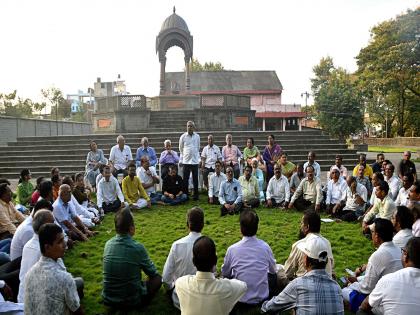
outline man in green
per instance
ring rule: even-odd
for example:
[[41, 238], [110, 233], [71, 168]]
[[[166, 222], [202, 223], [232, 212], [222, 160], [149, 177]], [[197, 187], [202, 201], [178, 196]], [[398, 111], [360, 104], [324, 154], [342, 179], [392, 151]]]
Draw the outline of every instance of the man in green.
[[[158, 273], [154, 264], [149, 257], [145, 248], [142, 244], [137, 242], [132, 238], [135, 233], [135, 227], [133, 217], [128, 207], [117, 212], [114, 219], [117, 235], [107, 241], [105, 245], [103, 259], [103, 289], [102, 296], [105, 304], [118, 309], [137, 308], [149, 304], [153, 297], [158, 291], [162, 282], [161, 277]], [[141, 281], [141, 270], [150, 278], [146, 281]]]

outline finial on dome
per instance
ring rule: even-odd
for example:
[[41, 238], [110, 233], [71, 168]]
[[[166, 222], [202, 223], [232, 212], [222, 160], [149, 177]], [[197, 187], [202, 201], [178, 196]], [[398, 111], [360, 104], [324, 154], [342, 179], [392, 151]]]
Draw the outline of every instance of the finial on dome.
[[175, 15], [176, 10], [175, 5], [173, 8], [173, 12]]

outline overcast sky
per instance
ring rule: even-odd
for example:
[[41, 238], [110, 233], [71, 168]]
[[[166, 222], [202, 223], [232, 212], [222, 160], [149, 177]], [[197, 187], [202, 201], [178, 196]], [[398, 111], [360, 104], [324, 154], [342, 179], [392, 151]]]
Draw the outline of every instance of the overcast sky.
[[[283, 103], [304, 103], [300, 93], [310, 90], [310, 80], [313, 68], [324, 55], [333, 57], [335, 64], [351, 71], [356, 69], [355, 56], [369, 41], [371, 27], [384, 20], [392, 18], [409, 8], [413, 9], [420, 4], [419, 0], [323, 0], [231, 1], [223, 0], [201, 1], [161, 0], [157, 1], [121, 0], [116, 1], [100, 0], [0, 0], [0, 32], [1, 36], [0, 59], [0, 93], [7, 93], [17, 89], [20, 96], [41, 100], [40, 89], [52, 86], [60, 88], [66, 94], [91, 87], [98, 76], [104, 81], [114, 81], [119, 73], [126, 82], [128, 91], [132, 94], [159, 95], [159, 64], [155, 49], [155, 40], [163, 22], [172, 12], [172, 6], [176, 5], [176, 12], [185, 20], [194, 39], [194, 55], [200, 62], [219, 61], [229, 70], [275, 70], [284, 88]], [[181, 49], [174, 47], [167, 52], [167, 71], [183, 71], [183, 54]]]

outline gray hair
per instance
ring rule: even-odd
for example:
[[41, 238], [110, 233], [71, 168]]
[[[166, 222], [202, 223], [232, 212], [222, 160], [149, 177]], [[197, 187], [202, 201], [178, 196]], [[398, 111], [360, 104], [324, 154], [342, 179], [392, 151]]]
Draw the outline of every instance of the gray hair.
[[149, 142], [148, 138], [147, 137], [143, 137], [141, 140], [142, 145], [144, 142], [145, 141]]
[[194, 121], [187, 121], [187, 125], [190, 124], [192, 125], [195, 130], [195, 125]]
[[117, 143], [120, 139], [125, 140], [123, 136], [121, 135], [120, 134], [117, 138]]
[[35, 213], [35, 215], [33, 219], [32, 226], [35, 233], [37, 235], [40, 228], [43, 224], [49, 223], [53, 223], [54, 221], [54, 217], [51, 211], [46, 209], [41, 209]]
[[171, 140], [167, 139], [164, 141], [164, 146], [168, 145], [167, 144], [171, 145]]

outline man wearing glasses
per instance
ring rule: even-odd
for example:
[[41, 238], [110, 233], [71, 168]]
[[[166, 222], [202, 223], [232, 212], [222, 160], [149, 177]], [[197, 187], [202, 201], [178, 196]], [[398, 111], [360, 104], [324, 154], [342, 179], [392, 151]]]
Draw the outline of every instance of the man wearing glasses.
[[226, 172], [227, 180], [222, 183], [220, 187], [219, 196], [219, 201], [221, 205], [221, 216], [224, 216], [228, 214], [232, 215], [238, 213], [242, 210], [243, 205], [242, 198], [243, 198], [242, 193], [242, 189], [239, 181], [233, 177], [233, 167], [227, 167]]

